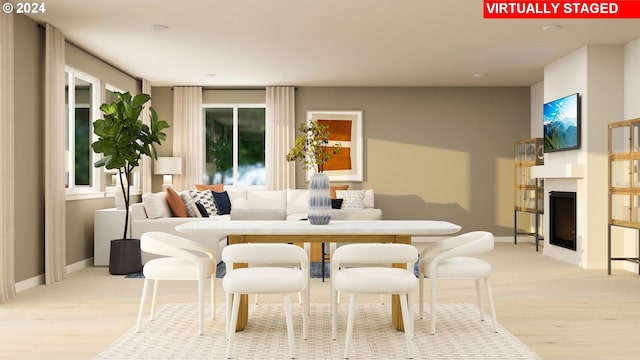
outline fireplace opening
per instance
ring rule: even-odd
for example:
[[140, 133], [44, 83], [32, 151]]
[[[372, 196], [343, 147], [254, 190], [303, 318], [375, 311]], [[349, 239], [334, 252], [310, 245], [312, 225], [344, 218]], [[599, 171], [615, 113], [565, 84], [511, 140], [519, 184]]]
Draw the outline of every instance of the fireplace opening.
[[549, 193], [549, 199], [550, 217], [549, 221], [550, 225], [549, 231], [550, 237], [550, 244], [576, 251], [576, 192], [561, 192], [553, 191]]

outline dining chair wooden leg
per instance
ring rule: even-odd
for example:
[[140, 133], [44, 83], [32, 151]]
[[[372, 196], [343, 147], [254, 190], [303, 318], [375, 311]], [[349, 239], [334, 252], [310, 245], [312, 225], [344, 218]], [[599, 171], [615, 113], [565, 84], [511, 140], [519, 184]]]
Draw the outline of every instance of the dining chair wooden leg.
[[204, 324], [203, 320], [204, 314], [204, 279], [201, 277], [198, 282], [198, 323], [199, 335], [202, 335], [203, 333]]
[[345, 347], [344, 358], [348, 358], [351, 346], [355, 316], [356, 308], [356, 302], [357, 294], [353, 292], [350, 296], [349, 307], [348, 312], [347, 329], [346, 334]]
[[157, 290], [159, 285], [159, 280], [154, 280], [154, 283], [152, 297], [151, 309], [150, 320], [154, 320], [155, 318], [155, 310]]
[[239, 309], [240, 303], [241, 294], [233, 294], [233, 301], [232, 310], [230, 316], [228, 328], [228, 341], [226, 355], [227, 359], [231, 358], [231, 355], [233, 347], [233, 341], [235, 336]]
[[144, 281], [143, 288], [140, 305], [136, 328], [136, 333], [140, 332], [141, 324], [143, 313], [145, 307], [148, 289], [149, 279], [145, 279]]
[[491, 314], [493, 329], [494, 332], [497, 332], [497, 318], [495, 308], [490, 281], [488, 278], [484, 280], [485, 282], [485, 288], [487, 295], [489, 305]]
[[436, 334], [436, 278], [431, 276], [430, 281], [430, 301], [431, 309], [430, 307], [431, 315], [431, 334], [434, 335]]
[[408, 294], [399, 294], [401, 309], [403, 318], [403, 322], [405, 335], [405, 339], [407, 347], [408, 355], [409, 358], [413, 358], [413, 348], [412, 344], [413, 334], [413, 328], [412, 317], [409, 312], [408, 303]]
[[210, 285], [211, 287], [211, 319], [215, 319], [216, 307], [216, 301], [215, 280], [215, 275], [211, 275]]
[[475, 279], [475, 284], [477, 299], [479, 312], [480, 314], [480, 320], [484, 322], [483, 305], [483, 304], [481, 292], [481, 279]]
[[284, 300], [285, 313], [287, 329], [287, 334], [289, 346], [289, 351], [291, 359], [295, 358], [294, 349], [294, 339], [293, 324], [291, 306], [290, 295], [285, 293]]

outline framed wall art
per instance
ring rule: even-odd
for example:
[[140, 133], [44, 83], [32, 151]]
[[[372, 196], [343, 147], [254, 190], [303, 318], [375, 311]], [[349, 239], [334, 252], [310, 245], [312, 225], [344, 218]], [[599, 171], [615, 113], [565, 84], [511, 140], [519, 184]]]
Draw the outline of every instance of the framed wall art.
[[[320, 124], [328, 127], [330, 135], [330, 145], [341, 144], [338, 153], [331, 158], [324, 166], [324, 171], [329, 177], [331, 181], [346, 181], [363, 182], [363, 146], [362, 133], [363, 111], [307, 111], [307, 121], [316, 121]], [[313, 170], [307, 170], [307, 179], [308, 181]]]

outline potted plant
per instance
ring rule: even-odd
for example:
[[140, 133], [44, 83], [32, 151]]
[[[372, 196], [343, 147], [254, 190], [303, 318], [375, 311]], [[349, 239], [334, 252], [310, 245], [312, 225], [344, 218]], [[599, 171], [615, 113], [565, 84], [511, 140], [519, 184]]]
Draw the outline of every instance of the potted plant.
[[311, 224], [323, 225], [329, 223], [331, 218], [331, 210], [330, 183], [329, 178], [324, 172], [324, 165], [330, 160], [332, 156], [338, 153], [341, 144], [329, 145], [329, 134], [328, 127], [320, 124], [316, 121], [310, 121], [299, 126], [299, 134], [295, 141], [294, 147], [290, 150], [286, 156], [286, 161], [301, 161], [305, 170], [313, 169], [314, 173], [310, 176], [308, 211], [308, 219]]
[[147, 94], [140, 94], [133, 96], [128, 92], [116, 94], [118, 98], [111, 103], [103, 103], [100, 108], [105, 117], [93, 122], [94, 133], [99, 139], [91, 144], [93, 151], [104, 156], [93, 165], [96, 167], [104, 167], [110, 170], [118, 170], [119, 183], [125, 203], [125, 219], [122, 239], [112, 240], [111, 247], [109, 270], [111, 274], [127, 274], [141, 271], [141, 264], [139, 240], [133, 239], [127, 239], [129, 224], [130, 187], [132, 171], [138, 166], [143, 155], [157, 159], [157, 153], [155, 145], [160, 145], [166, 138], [166, 134], [162, 131], [170, 126], [166, 121], [159, 120], [154, 108], [150, 106], [150, 126], [142, 122], [139, 117], [146, 103], [152, 98]]

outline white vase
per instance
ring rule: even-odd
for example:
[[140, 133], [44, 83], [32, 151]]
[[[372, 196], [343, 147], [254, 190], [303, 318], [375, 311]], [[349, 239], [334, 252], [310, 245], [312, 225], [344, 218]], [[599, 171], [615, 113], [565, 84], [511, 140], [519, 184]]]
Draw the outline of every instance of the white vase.
[[324, 173], [316, 173], [311, 175], [309, 190], [308, 213], [308, 219], [311, 224], [318, 225], [325, 225], [329, 223], [331, 218], [331, 212], [330, 183], [328, 175]]

